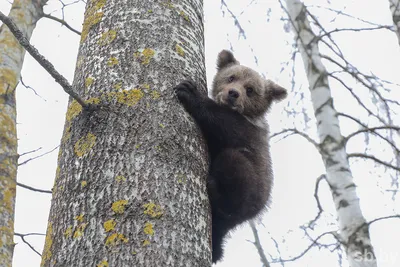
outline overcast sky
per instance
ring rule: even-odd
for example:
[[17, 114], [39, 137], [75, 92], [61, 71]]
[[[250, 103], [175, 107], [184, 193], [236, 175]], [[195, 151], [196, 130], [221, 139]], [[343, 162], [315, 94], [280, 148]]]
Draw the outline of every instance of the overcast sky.
[[[220, 1], [205, 0], [206, 37], [206, 65], [209, 86], [215, 71], [216, 54], [221, 50], [233, 48], [237, 59], [243, 64], [253, 68], [287, 88], [291, 88], [290, 76], [292, 69], [292, 33], [287, 31], [287, 22], [282, 20], [283, 13], [277, 0], [241, 1], [226, 0], [233, 12], [240, 17], [240, 22], [246, 33], [246, 38], [240, 37], [232, 19], [224, 8], [222, 13]], [[310, 243], [298, 227], [313, 218], [317, 211], [313, 195], [315, 179], [325, 172], [319, 155], [310, 144], [297, 137], [291, 137], [284, 140], [273, 139], [272, 150], [275, 178], [275, 183], [271, 208], [258, 227], [265, 251], [277, 256], [276, 248], [271, 236], [279, 242], [283, 259], [294, 256], [305, 249]], [[51, 150], [60, 144], [68, 98], [61, 88], [31, 57], [26, 55], [22, 73], [23, 81], [34, 89], [39, 97], [32, 90], [19, 85], [17, 90], [19, 154], [42, 147], [39, 152], [23, 157], [20, 161]], [[338, 40], [344, 53], [365, 72], [372, 72], [387, 80], [400, 83], [398, 65], [400, 61], [399, 46], [395, 34], [387, 31], [362, 34], [342, 34]], [[55, 66], [68, 80], [72, 81], [80, 37], [53, 21], [42, 19], [37, 25], [31, 41]], [[368, 219], [400, 212], [399, 200], [392, 201], [390, 195], [381, 193], [389, 187], [389, 179], [382, 172], [380, 177], [362, 164], [353, 170], [364, 214]], [[36, 232], [45, 234], [51, 198], [50, 194], [41, 194], [18, 188], [16, 210], [15, 231], [21, 233]], [[400, 267], [400, 254], [397, 242], [400, 238], [399, 222], [382, 222], [372, 226], [371, 235], [380, 263], [380, 267]], [[245, 240], [254, 240], [249, 227], [244, 227], [234, 233], [225, 250], [225, 260], [217, 267], [262, 266], [253, 245]], [[54, 181], [58, 150], [18, 168], [18, 181], [41, 189], [51, 189]], [[304, 107], [312, 114], [311, 105], [308, 101], [298, 104], [290, 94], [288, 100], [274, 107], [268, 118], [273, 133], [285, 127], [308, 127], [312, 135], [316, 139], [314, 120], [306, 124], [301, 114], [297, 119], [289, 118], [283, 110], [289, 107], [301, 111]], [[345, 5], [347, 12], [381, 24], [392, 24], [387, 0], [355, 0]], [[284, 266], [338, 267], [336, 255], [316, 250], [299, 261]], [[14, 267], [40, 266], [40, 258], [17, 237], [15, 237]], [[322, 184], [320, 192], [322, 205], [327, 212], [318, 231], [335, 230], [336, 217], [328, 186]], [[310, 10], [319, 13], [321, 21], [332, 27], [351, 27], [362, 26], [359, 22], [339, 17], [332, 23], [333, 13], [316, 8]], [[78, 3], [65, 8], [66, 20], [75, 28], [80, 30], [83, 17], [84, 4]], [[296, 71], [296, 90], [303, 90], [306, 101], [309, 97], [302, 61], [299, 56], [294, 67]], [[333, 90], [337, 109], [351, 109], [339, 90]], [[61, 17], [60, 2], [50, 0], [45, 12]], [[30, 241], [39, 252], [43, 249], [44, 237], [28, 237]], [[350, 144], [349, 150], [363, 151], [363, 138]], [[11, 5], [7, 0], [0, 0], [0, 10], [7, 15]], [[335, 8], [342, 10], [344, 1], [335, 1]], [[353, 126], [345, 124], [344, 133], [354, 130]], [[306, 3], [317, 5], [327, 5], [316, 0]], [[365, 166], [372, 166], [369, 161]]]

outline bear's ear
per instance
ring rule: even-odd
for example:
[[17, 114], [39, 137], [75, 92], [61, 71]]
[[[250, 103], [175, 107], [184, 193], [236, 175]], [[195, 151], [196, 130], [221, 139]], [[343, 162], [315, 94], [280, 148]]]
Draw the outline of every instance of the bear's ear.
[[240, 64], [235, 58], [231, 51], [226, 50], [222, 50], [219, 54], [218, 56], [217, 65], [218, 70], [222, 69], [227, 66], [231, 64]]
[[266, 95], [269, 99], [271, 101], [280, 101], [286, 98], [287, 94], [287, 90], [274, 82], [270, 80], [266, 80]]

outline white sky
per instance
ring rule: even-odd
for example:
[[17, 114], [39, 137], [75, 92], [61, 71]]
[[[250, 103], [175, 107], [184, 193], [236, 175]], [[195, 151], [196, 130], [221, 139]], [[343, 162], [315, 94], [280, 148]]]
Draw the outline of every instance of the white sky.
[[[290, 60], [292, 48], [292, 32], [286, 33], [283, 26], [288, 23], [281, 20], [283, 13], [277, 0], [260, 0], [248, 7], [249, 1], [226, 1], [236, 16], [245, 10], [239, 21], [246, 32], [247, 40], [238, 39], [238, 33], [228, 12], [222, 17], [220, 1], [205, 0], [206, 36], [206, 60], [208, 83], [210, 84], [215, 71], [216, 56], [219, 51], [233, 46], [236, 56], [241, 63], [258, 70], [287, 88], [291, 88], [290, 77], [292, 63], [285, 65]], [[271, 209], [262, 220], [263, 225], [259, 225], [259, 232], [265, 251], [277, 256], [276, 248], [269, 236], [273, 237], [279, 242], [283, 258], [289, 258], [304, 250], [310, 243], [298, 227], [311, 219], [317, 213], [313, 196], [315, 179], [325, 172], [320, 158], [312, 146], [299, 137], [291, 137], [281, 141], [274, 140], [272, 149], [275, 177], [275, 184]], [[59, 145], [63, 128], [68, 97], [53, 80], [28, 54], [25, 59], [22, 75], [24, 82], [35, 89], [41, 97], [36, 96], [30, 89], [19, 86], [17, 91], [19, 154], [42, 147], [40, 151], [29, 156], [39, 155]], [[384, 79], [400, 83], [397, 66], [400, 61], [399, 46], [395, 34], [386, 31], [342, 34], [337, 38], [343, 51], [356, 66], [367, 73], [371, 71]], [[43, 19], [38, 24], [31, 41], [55, 66], [68, 80], [72, 81], [80, 37], [51, 20]], [[393, 202], [388, 194], [381, 194], [385, 189], [389, 189], [389, 177], [383, 172], [373, 173], [374, 165], [370, 162], [357, 164], [353, 169], [364, 214], [368, 219], [400, 212], [399, 201]], [[51, 196], [18, 188], [17, 195], [15, 230], [20, 233], [37, 232], [45, 234]], [[382, 267], [400, 267], [400, 253], [397, 242], [400, 238], [399, 221], [394, 221], [373, 224], [371, 231], [373, 243]], [[262, 266], [253, 245], [245, 240], [253, 240], [250, 228], [244, 227], [234, 233], [225, 250], [225, 260], [217, 267]], [[18, 168], [18, 181], [41, 189], [49, 189], [53, 186], [58, 150]], [[309, 102], [297, 104], [290, 94], [289, 100], [275, 106], [268, 117], [272, 132], [277, 132], [283, 127], [308, 127], [312, 136], [316, 137], [314, 120], [306, 124], [302, 115], [295, 119], [289, 118], [282, 110], [290, 104], [290, 108], [299, 111], [312, 108]], [[377, 23], [392, 24], [388, 1], [368, 0], [355, 0], [345, 5], [347, 12]], [[310, 255], [294, 263], [288, 263], [284, 266], [334, 267], [338, 265], [336, 256], [315, 249]], [[321, 202], [327, 212], [323, 222], [312, 236], [317, 236], [325, 230], [334, 230], [335, 215], [328, 187], [322, 182], [320, 192]], [[17, 236], [13, 267], [39, 266], [40, 259]], [[318, 12], [320, 20], [329, 27], [357, 27], [362, 25], [352, 20], [339, 17], [332, 23], [333, 13], [316, 8], [310, 10]], [[65, 10], [66, 20], [75, 28], [80, 29], [83, 16], [83, 4], [74, 4]], [[331, 83], [337, 109], [350, 111], [355, 106], [350, 105], [343, 90], [337, 84]], [[302, 88], [305, 98], [309, 99], [302, 61], [298, 57], [296, 63], [296, 88]], [[348, 150], [363, 152], [363, 136], [349, 144]], [[44, 237], [27, 237], [37, 250], [43, 250]], [[60, 16], [58, 1], [50, 0], [45, 12], [57, 11], [52, 15]], [[6, 0], [0, 0], [0, 10], [7, 15], [10, 5]], [[345, 134], [357, 128], [343, 120]], [[343, 1], [335, 1], [334, 8], [343, 9]], [[319, 0], [306, 2], [316, 5], [326, 5]], [[388, 156], [390, 151], [383, 151], [380, 155]], [[350, 85], [360, 86], [349, 80]], [[254, 54], [258, 59], [258, 66], [255, 62]]]

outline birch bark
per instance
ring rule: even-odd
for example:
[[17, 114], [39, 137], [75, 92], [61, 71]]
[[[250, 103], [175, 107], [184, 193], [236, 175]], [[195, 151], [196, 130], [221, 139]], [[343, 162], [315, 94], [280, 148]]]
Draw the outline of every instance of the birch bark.
[[320, 141], [320, 151], [326, 170], [326, 177], [329, 184], [337, 212], [340, 237], [344, 243], [348, 261], [351, 267], [370, 267], [377, 266], [375, 257], [369, 234], [369, 230], [367, 226], [362, 227], [366, 221], [360, 209], [360, 205], [348, 160], [346, 151], [342, 141], [343, 137], [341, 133], [337, 113], [334, 107], [327, 75], [327, 71], [325, 67], [322, 63], [318, 45], [318, 39], [313, 32], [307, 17], [306, 9], [303, 3], [298, 0], [286, 0], [287, 8], [293, 27], [294, 32], [303, 61], [309, 84], [314, 112], [317, 122], [317, 128]]
[[100, 105], [93, 111], [84, 111], [76, 101], [70, 101], [61, 145], [45, 244], [41, 266], [211, 266], [209, 205], [206, 190], [207, 163], [205, 147], [197, 128], [178, 103], [172, 88], [186, 76], [193, 79], [206, 91], [204, 57], [203, 22], [202, 0], [156, 1], [124, 0], [91, 0], [87, 2], [73, 88], [89, 103]]
[[[16, 107], [15, 92], [20, 76], [24, 58], [25, 51], [19, 44], [7, 27], [3, 24], [0, 28], [0, 215], [0, 266], [11, 266], [14, 247], [13, 237], [14, 235], [14, 221], [17, 167], [18, 163], [17, 144], [16, 119]], [[36, 26], [36, 22], [41, 18], [42, 9], [47, 0], [38, 1], [26, 0], [15, 0], [8, 15], [16, 24], [29, 41]]]
[[396, 33], [400, 44], [400, 0], [389, 0], [391, 13], [392, 13], [392, 17], [395, 28]]

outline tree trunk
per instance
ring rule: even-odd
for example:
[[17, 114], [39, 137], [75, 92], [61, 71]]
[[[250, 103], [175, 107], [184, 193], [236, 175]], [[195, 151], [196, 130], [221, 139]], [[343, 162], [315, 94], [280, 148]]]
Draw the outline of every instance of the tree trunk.
[[395, 28], [396, 33], [400, 44], [400, 0], [389, 0], [390, 4], [390, 8], [392, 15], [392, 17]]
[[205, 146], [195, 125], [179, 104], [172, 88], [186, 76], [193, 79], [206, 91], [204, 57], [203, 22], [202, 0], [156, 1], [118, 1], [92, 0], [87, 2], [74, 83], [75, 91], [85, 98], [87, 103], [98, 104], [94, 111], [86, 111], [75, 101], [71, 101], [68, 108], [65, 127], [61, 145], [45, 244], [41, 266], [211, 266], [209, 205], [206, 190], [207, 160]]
[[338, 217], [339, 229], [340, 237], [346, 246], [345, 248], [348, 260], [351, 267], [370, 267], [377, 266], [375, 257], [369, 235], [369, 230], [367, 226], [363, 226], [366, 221], [361, 211], [355, 185], [353, 179], [348, 160], [346, 151], [342, 141], [343, 137], [341, 133], [336, 111], [334, 107], [327, 75], [327, 71], [322, 63], [318, 45], [318, 39], [313, 32], [309, 23], [305, 6], [298, 0], [287, 0], [287, 6], [290, 18], [293, 24], [294, 32], [303, 61], [308, 79], [311, 97], [317, 122], [317, 126], [320, 142], [320, 151], [325, 167], [327, 180], [330, 186]]
[[[19, 44], [7, 27], [3, 24], [0, 28], [0, 215], [0, 266], [11, 266], [14, 247], [13, 237], [14, 235], [14, 221], [16, 186], [16, 179], [18, 162], [17, 145], [16, 120], [16, 109], [15, 90], [19, 81], [25, 53], [25, 51]], [[41, 1], [22, 0], [13, 2], [9, 15], [24, 34], [29, 41], [37, 22], [41, 17], [43, 5], [48, 1]]]

